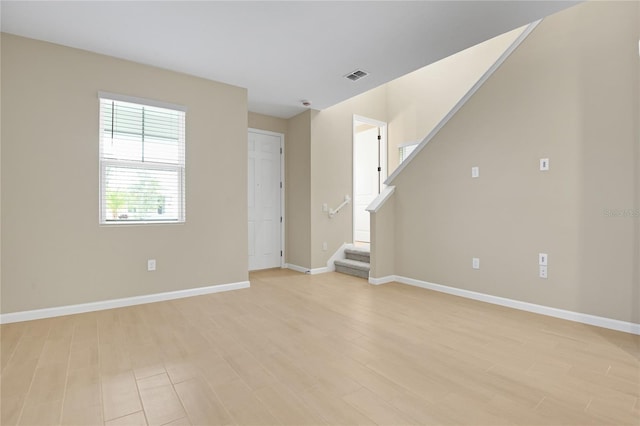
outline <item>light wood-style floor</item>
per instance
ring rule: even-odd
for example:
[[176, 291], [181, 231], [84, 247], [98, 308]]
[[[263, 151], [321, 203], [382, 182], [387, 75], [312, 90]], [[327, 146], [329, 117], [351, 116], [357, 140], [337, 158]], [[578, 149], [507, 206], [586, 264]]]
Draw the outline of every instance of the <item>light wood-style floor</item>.
[[1, 329], [1, 425], [104, 424], [108, 425], [327, 424], [353, 425], [458, 424], [489, 425], [511, 424], [640, 425], [640, 337], [517, 311], [398, 284], [371, 286], [361, 279], [334, 273], [310, 276], [289, 271], [273, 270], [251, 274], [251, 289], [51, 319], [3, 325]]

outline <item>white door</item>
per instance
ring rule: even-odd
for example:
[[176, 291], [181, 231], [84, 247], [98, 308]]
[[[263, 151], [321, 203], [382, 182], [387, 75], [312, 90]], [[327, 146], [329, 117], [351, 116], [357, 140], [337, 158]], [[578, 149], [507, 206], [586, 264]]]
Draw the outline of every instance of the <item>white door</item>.
[[249, 270], [267, 269], [281, 266], [281, 222], [281, 158], [282, 136], [250, 130], [248, 134], [248, 225], [249, 247]]
[[354, 142], [354, 241], [370, 243], [370, 222], [369, 213], [366, 209], [379, 193], [379, 143], [378, 138], [379, 132], [379, 128], [375, 126], [364, 126], [366, 129], [360, 130], [356, 129]]

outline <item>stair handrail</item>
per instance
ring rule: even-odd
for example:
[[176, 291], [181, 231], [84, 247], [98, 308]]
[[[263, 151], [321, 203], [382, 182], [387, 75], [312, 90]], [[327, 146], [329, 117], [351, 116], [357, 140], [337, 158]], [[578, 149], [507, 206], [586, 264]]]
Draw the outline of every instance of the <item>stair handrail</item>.
[[329, 217], [329, 218], [333, 218], [342, 208], [348, 204], [351, 200], [350, 196], [348, 195], [349, 194], [345, 195], [344, 200], [336, 209], [329, 209], [328, 213]]
[[386, 186], [383, 190], [368, 206], [365, 210], [371, 213], [377, 213], [384, 204], [393, 194], [395, 190], [395, 186]]

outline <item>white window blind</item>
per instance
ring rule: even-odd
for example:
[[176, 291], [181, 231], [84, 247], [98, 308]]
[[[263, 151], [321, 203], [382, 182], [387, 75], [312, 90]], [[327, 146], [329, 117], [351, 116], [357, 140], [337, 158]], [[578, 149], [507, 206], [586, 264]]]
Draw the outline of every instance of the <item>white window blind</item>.
[[409, 157], [409, 156], [415, 149], [418, 145], [418, 142], [411, 142], [401, 145], [399, 148], [399, 163], [401, 163]]
[[107, 95], [100, 93], [100, 224], [152, 223], [179, 223], [185, 221], [185, 113], [183, 109], [164, 107], [152, 102], [148, 104], [128, 101], [130, 98], [114, 95]]

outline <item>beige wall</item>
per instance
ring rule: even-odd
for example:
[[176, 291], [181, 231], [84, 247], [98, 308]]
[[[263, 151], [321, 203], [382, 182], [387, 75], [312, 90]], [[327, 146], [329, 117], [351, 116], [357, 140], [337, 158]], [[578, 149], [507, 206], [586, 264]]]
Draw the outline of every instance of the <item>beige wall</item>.
[[248, 127], [250, 128], [264, 130], [278, 133], [285, 134], [285, 144], [286, 142], [286, 137], [288, 120], [281, 118], [260, 114], [252, 112], [248, 112]]
[[[636, 135], [635, 146], [636, 155], [635, 178], [636, 185], [635, 198], [635, 210], [640, 212], [640, 81], [637, 82], [636, 88], [637, 96], [635, 99], [633, 108], [636, 112], [635, 128], [632, 134]], [[633, 287], [632, 296], [632, 300], [640, 300], [640, 219], [635, 219], [635, 251], [634, 255], [635, 263], [635, 275], [632, 281], [637, 284]], [[640, 303], [632, 305], [632, 317], [636, 318], [636, 322], [640, 322]], [[640, 39], [640, 7], [638, 7], [636, 15], [637, 17], [638, 39]], [[640, 74], [637, 78], [640, 80]]]
[[[596, 2], [582, 4], [547, 18], [395, 180], [396, 261], [395, 274], [488, 294], [625, 321], [640, 322], [638, 287], [638, 217], [633, 212], [625, 217], [612, 217], [606, 213], [637, 209], [640, 190], [638, 146], [639, 112], [638, 2]], [[549, 253], [548, 280], [538, 278], [538, 252]], [[544, 157], [550, 158], [551, 171], [539, 172], [537, 162]], [[480, 179], [470, 179], [470, 167], [480, 166]], [[480, 257], [480, 270], [471, 269], [471, 257]]]
[[[2, 38], [1, 88], [2, 118], [2, 313], [6, 313], [243, 281], [247, 280], [247, 93], [244, 89], [78, 50], [4, 34]], [[179, 104], [187, 106], [187, 156], [186, 187], [187, 221], [184, 225], [121, 226], [98, 226], [98, 96], [100, 90]], [[149, 257], [157, 259], [157, 272], [146, 272], [146, 261]]]
[[311, 119], [313, 111], [308, 110], [288, 120], [287, 129], [287, 136], [285, 142], [285, 172], [286, 236], [285, 259], [286, 263], [310, 269], [311, 259], [311, 221], [310, 204], [311, 182]]
[[2, 237], [2, 194], [1, 196], [2, 190], [2, 178], [1, 180], [2, 172], [2, 161], [1, 157], [2, 147], [2, 120], [1, 101], [2, 83], [1, 85], [2, 77], [2, 57], [1, 53], [2, 49], [2, 34], [0, 31], [0, 312], [2, 312], [1, 308], [2, 304], [2, 243], [1, 245]]
[[449, 112], [527, 27], [522, 27], [467, 49], [395, 80], [387, 84], [389, 157], [389, 175], [393, 172], [399, 163], [398, 148], [400, 144], [424, 139], [429, 133]]
[[[386, 88], [382, 86], [327, 109], [315, 112], [311, 124], [311, 244], [312, 268], [325, 267], [329, 258], [342, 244], [353, 240], [352, 213], [352, 202], [330, 220], [327, 213], [322, 211], [322, 204], [327, 203], [330, 208], [335, 208], [344, 200], [344, 196], [348, 194], [353, 198], [353, 114], [386, 122]], [[327, 242], [327, 251], [323, 250], [323, 242]]]
[[370, 257], [371, 263], [370, 278], [381, 278], [390, 276], [395, 274], [395, 198], [392, 194], [378, 211], [370, 213], [371, 233]]

